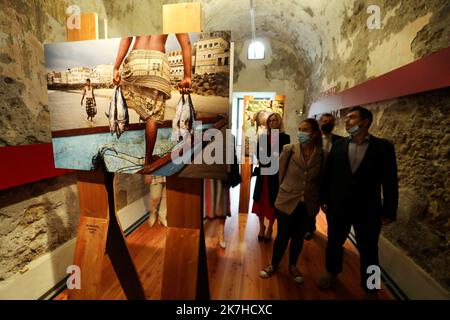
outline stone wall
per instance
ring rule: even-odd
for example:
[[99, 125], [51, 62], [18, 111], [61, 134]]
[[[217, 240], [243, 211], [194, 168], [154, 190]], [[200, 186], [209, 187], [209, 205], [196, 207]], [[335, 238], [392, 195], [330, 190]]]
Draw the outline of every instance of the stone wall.
[[[36, 143], [46, 143], [51, 141], [49, 112], [48, 108], [46, 76], [44, 62], [43, 42], [65, 41], [65, 10], [69, 4], [79, 5], [82, 11], [96, 11], [101, 19], [106, 19], [106, 10], [101, 1], [36, 0], [28, 1], [4, 0], [0, 5], [0, 146], [13, 146]], [[0, 191], [0, 281], [7, 279], [23, 269], [28, 263], [42, 255], [52, 251], [67, 241], [75, 237], [79, 218], [79, 209], [75, 174], [67, 174], [59, 177]], [[117, 197], [119, 210], [148, 192], [148, 186], [144, 185], [143, 176], [123, 175], [117, 176]], [[126, 23], [117, 19], [109, 34], [121, 35], [120, 31]], [[153, 33], [161, 25], [161, 20], [153, 18], [149, 33]], [[130, 17], [121, 16], [128, 21]], [[150, 2], [142, 0], [142, 4]]]
[[[373, 111], [374, 119], [370, 132], [375, 135], [390, 140], [395, 146], [398, 166], [399, 188], [399, 204], [397, 221], [391, 225], [383, 228], [383, 235], [400, 248], [444, 287], [450, 292], [450, 160], [450, 88], [439, 90], [364, 106]], [[346, 111], [342, 111], [337, 129], [338, 133], [346, 136], [344, 122]]]
[[381, 29], [370, 30], [365, 26], [369, 16], [367, 12], [368, 2], [360, 0], [358, 1], [347, 1], [346, 11], [341, 13], [337, 19], [338, 33], [330, 30], [331, 42], [329, 46], [324, 45], [320, 53], [308, 67], [308, 74], [312, 75], [308, 81], [306, 100], [309, 104], [313, 101], [325, 90], [335, 87], [337, 92], [350, 88], [369, 79], [378, 76], [419, 59], [450, 45], [450, 6], [446, 0], [416, 1], [412, 4], [410, 1], [402, 0], [393, 1], [381, 0], [370, 1], [370, 4], [379, 5], [381, 12]]
[[40, 3], [27, 1], [2, 1], [0, 13], [0, 102], [0, 146], [6, 146], [44, 142], [50, 142], [50, 126], [46, 92], [46, 82], [42, 41], [43, 26], [45, 22], [44, 14]]
[[[79, 202], [76, 181], [76, 174], [74, 173], [0, 191], [0, 282], [23, 270], [26, 265], [40, 256], [54, 250], [59, 246], [76, 237], [79, 220]], [[116, 174], [116, 206], [118, 211], [149, 193], [149, 186], [145, 184], [143, 175], [121, 174]]]
[[79, 209], [75, 174], [67, 174], [63, 176], [0, 191], [0, 282], [15, 274], [30, 262], [45, 253], [50, 252], [67, 241], [75, 237], [79, 220]]

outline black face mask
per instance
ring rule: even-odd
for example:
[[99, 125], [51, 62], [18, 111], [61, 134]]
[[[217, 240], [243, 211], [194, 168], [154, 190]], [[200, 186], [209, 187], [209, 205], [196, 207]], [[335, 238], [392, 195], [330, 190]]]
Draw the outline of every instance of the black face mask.
[[321, 126], [321, 128], [322, 132], [325, 133], [330, 133], [332, 132], [334, 128], [334, 124], [328, 123]]

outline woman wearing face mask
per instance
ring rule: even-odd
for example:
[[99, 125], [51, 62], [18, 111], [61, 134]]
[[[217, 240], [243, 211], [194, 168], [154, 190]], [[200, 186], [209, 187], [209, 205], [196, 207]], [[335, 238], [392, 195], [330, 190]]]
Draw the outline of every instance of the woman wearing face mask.
[[[256, 180], [253, 197], [254, 202], [253, 203], [252, 212], [258, 215], [260, 226], [258, 237], [259, 242], [261, 240], [270, 241], [272, 236], [273, 227], [276, 217], [274, 203], [278, 192], [279, 184], [278, 172], [270, 175], [262, 175], [260, 169], [264, 167], [270, 167], [272, 163], [260, 163], [260, 168], [256, 172]], [[266, 125], [267, 133], [262, 133], [258, 139], [258, 144], [257, 148], [258, 152], [258, 161], [261, 161], [260, 152], [262, 152], [268, 157], [272, 155], [272, 151], [278, 153], [286, 144], [290, 143], [290, 137], [284, 132], [284, 128], [281, 117], [278, 113], [272, 113], [268, 115]], [[278, 138], [279, 150], [272, 150], [271, 145], [272, 130], [279, 129], [279, 134]], [[268, 219], [269, 223], [266, 233], [266, 227], [264, 223], [264, 219]], [[264, 144], [260, 143], [263, 139], [267, 139]], [[267, 148], [267, 152], [263, 150]]]
[[297, 263], [303, 244], [304, 236], [307, 230], [309, 220], [319, 212], [319, 191], [324, 157], [322, 147], [321, 132], [318, 123], [315, 119], [305, 119], [299, 125], [297, 135], [298, 143], [284, 146], [279, 163], [279, 191], [275, 203], [278, 215], [278, 232], [274, 243], [272, 259], [271, 263], [259, 272], [262, 278], [269, 278], [277, 269], [290, 239], [289, 260], [289, 271], [295, 282], [302, 283], [304, 279], [297, 267]]

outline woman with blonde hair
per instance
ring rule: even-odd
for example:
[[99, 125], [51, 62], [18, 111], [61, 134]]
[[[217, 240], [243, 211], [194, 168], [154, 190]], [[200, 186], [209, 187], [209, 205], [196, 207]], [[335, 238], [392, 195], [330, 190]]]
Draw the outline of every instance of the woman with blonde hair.
[[[278, 191], [279, 186], [278, 177], [278, 169], [277, 173], [269, 175], [262, 175], [260, 169], [266, 167], [272, 167], [270, 162], [266, 164], [259, 163], [259, 167], [255, 170], [256, 180], [253, 197], [253, 203], [252, 212], [258, 215], [260, 226], [258, 237], [259, 242], [261, 240], [270, 241], [272, 236], [273, 227], [276, 217], [274, 204]], [[265, 152], [264, 156], [268, 158], [273, 154], [279, 154], [280, 150], [282, 150], [283, 146], [290, 143], [290, 136], [284, 132], [284, 128], [281, 116], [277, 113], [270, 113], [267, 118], [266, 124], [267, 132], [260, 134], [258, 138], [257, 153], [258, 163], [260, 160], [261, 152]], [[272, 130], [277, 129], [279, 130], [279, 146], [278, 150], [272, 150], [271, 144], [272, 142]], [[266, 233], [266, 227], [264, 223], [265, 218], [269, 221], [269, 224]], [[263, 147], [267, 145], [267, 149]]]

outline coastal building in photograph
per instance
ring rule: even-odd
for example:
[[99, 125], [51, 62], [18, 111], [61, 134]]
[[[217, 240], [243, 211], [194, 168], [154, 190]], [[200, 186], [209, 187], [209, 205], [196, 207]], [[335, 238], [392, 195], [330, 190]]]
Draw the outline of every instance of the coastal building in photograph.
[[95, 82], [97, 83], [107, 83], [107, 84], [112, 82], [113, 74], [113, 65], [111, 64], [101, 64], [96, 67], [92, 72], [93, 76], [92, 78], [94, 78], [99, 81]]
[[196, 57], [195, 74], [201, 75], [207, 73], [229, 72], [230, 47], [229, 40], [229, 33], [225, 32], [209, 32], [200, 34], [200, 39], [196, 44]]
[[[182, 79], [184, 74], [184, 68], [182, 54], [181, 50], [175, 50], [177, 51], [172, 51], [167, 53], [169, 62], [170, 72], [171, 79], [174, 80], [178, 81]], [[193, 49], [193, 53], [191, 61], [192, 61], [192, 69], [194, 73], [195, 65], [195, 49]]]
[[103, 83], [108, 84], [112, 83], [113, 71], [113, 64], [102, 64], [97, 66], [93, 69], [86, 67], [81, 66], [72, 68], [65, 71], [51, 71], [47, 73], [47, 84], [73, 84], [84, 83], [86, 79], [90, 79], [92, 84], [96, 84]]

